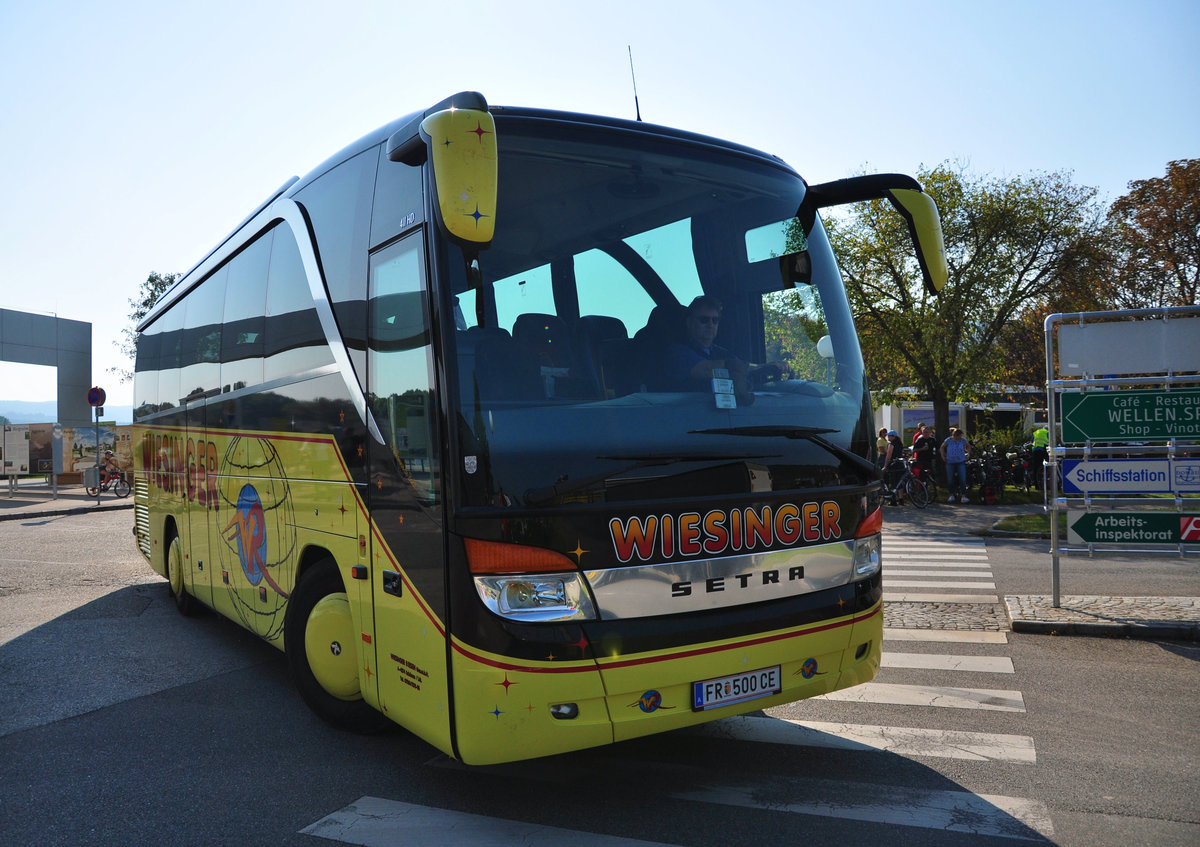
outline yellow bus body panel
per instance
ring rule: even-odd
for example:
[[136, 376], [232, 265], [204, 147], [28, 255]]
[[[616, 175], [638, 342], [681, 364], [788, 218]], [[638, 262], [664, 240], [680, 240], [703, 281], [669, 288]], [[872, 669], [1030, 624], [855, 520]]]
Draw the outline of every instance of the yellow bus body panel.
[[[454, 640], [451, 662], [453, 677], [458, 752], [463, 763], [481, 765], [520, 760], [609, 744], [614, 738], [601, 677], [593, 661], [528, 663], [481, 651]], [[576, 704], [580, 713], [572, 720], [561, 720], [552, 716], [550, 707], [559, 704]]]
[[[614, 726], [614, 740], [620, 741], [688, 726], [827, 693], [850, 685], [878, 666], [882, 627], [882, 605], [878, 603], [872, 611], [791, 629], [638, 656], [616, 656], [599, 661], [608, 694], [608, 703]], [[693, 683], [776, 666], [780, 665], [782, 689], [778, 694], [702, 711], [692, 711]], [[856, 660], [854, 654], [864, 642], [869, 645], [864, 656]]]
[[[525, 665], [456, 644], [453, 659], [458, 750], [464, 763], [482, 765], [565, 752], [690, 726], [822, 694], [872, 679], [879, 670], [882, 635], [882, 603], [864, 613], [802, 627], [674, 650], [599, 659], [595, 665], [586, 662]], [[692, 683], [780, 664], [783, 688], [779, 694], [705, 711], [692, 711]], [[575, 704], [580, 712], [575, 719], [555, 719], [549, 710], [553, 704]], [[860, 645], [867, 645], [863, 656], [855, 657]]]

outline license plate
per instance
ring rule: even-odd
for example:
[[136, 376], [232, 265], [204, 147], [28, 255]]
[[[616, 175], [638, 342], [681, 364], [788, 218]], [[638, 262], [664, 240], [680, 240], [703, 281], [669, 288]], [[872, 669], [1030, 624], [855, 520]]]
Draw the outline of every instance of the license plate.
[[782, 690], [780, 665], [772, 667], [693, 683], [693, 711], [700, 711], [743, 702], [769, 696], [778, 693]]

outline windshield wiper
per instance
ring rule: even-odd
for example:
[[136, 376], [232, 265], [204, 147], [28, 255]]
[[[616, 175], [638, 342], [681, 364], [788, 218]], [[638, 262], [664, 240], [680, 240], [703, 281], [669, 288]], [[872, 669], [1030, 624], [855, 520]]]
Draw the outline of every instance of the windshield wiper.
[[841, 431], [836, 429], [813, 427], [766, 425], [706, 429], [689, 431], [689, 434], [719, 434], [755, 437], [781, 437], [806, 440], [849, 462], [872, 478], [878, 478], [880, 472], [873, 463], [863, 457], [824, 438], [823, 435]]
[[779, 458], [778, 454], [770, 455], [721, 453], [717, 454], [699, 453], [682, 454], [608, 455], [595, 457], [601, 460], [629, 461], [633, 463], [615, 471], [590, 476], [574, 481], [564, 479], [554, 485], [528, 489], [525, 493], [525, 502], [529, 504], [544, 503], [558, 497], [591, 487], [598, 483], [607, 482], [620, 475], [645, 468], [663, 466], [685, 462], [723, 462], [759, 459]]

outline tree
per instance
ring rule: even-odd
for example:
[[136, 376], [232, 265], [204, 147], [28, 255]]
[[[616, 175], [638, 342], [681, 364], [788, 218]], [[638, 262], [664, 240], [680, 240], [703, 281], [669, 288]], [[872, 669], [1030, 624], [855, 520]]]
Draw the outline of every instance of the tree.
[[146, 280], [142, 283], [136, 298], [132, 298], [128, 301], [132, 309], [130, 316], [132, 326], [122, 329], [122, 339], [116, 343], [123, 354], [129, 359], [130, 365], [129, 369], [116, 367], [108, 368], [109, 372], [119, 377], [122, 383], [132, 380], [136, 353], [136, 326], [148, 313], [162, 294], [171, 288], [180, 275], [175, 273], [161, 274], [155, 271], [150, 273]]
[[1063, 282], [1072, 258], [1092, 249], [1101, 217], [1093, 189], [1073, 185], [1064, 174], [1046, 174], [995, 180], [970, 177], [963, 169], [944, 165], [919, 173], [919, 179], [938, 205], [943, 226], [950, 277], [942, 292], [934, 297], [925, 292], [904, 221], [882, 200], [854, 206], [846, 218], [831, 221], [829, 226], [859, 330], [871, 386], [884, 400], [896, 399], [898, 389], [910, 385], [933, 402], [935, 429], [941, 437], [949, 431], [949, 403], [979, 401], [989, 385], [1004, 379], [1003, 357], [996, 355], [1001, 334], [1022, 311], [1045, 297]]
[[1196, 305], [1200, 286], [1200, 159], [1169, 161], [1164, 177], [1129, 182], [1130, 192], [1113, 203], [1108, 215], [1116, 243], [1115, 279], [1118, 284], [1116, 303], [1119, 308], [1143, 308], [1165, 306]]

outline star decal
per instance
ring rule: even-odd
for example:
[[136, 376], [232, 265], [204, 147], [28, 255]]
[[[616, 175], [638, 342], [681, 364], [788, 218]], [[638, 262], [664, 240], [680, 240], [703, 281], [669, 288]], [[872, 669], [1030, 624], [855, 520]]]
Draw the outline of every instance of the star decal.
[[469, 131], [477, 135], [478, 142], [482, 143], [483, 137], [484, 135], [491, 134], [489, 131], [482, 129], [481, 122], [477, 121], [477, 129]]
[[581, 633], [579, 640], [572, 645], [579, 648], [582, 656], [586, 656], [587, 649], [591, 645], [586, 636]]
[[573, 550], [568, 552], [577, 557], [577, 564], [581, 564], [582, 553], [583, 554], [591, 551], [588, 550], [581, 547], [581, 542], [577, 540], [577, 547]]
[[497, 704], [491, 712], [496, 719], [498, 720], [503, 713], [503, 711], [498, 708]]
[[495, 683], [496, 685], [504, 687], [507, 695], [509, 689], [512, 684], [517, 684], [508, 679], [506, 672], [502, 682]]
[[476, 205], [475, 211], [472, 213], [466, 213], [466, 215], [474, 218], [477, 226], [478, 226], [480, 219], [489, 216], [479, 211], [478, 203]]

